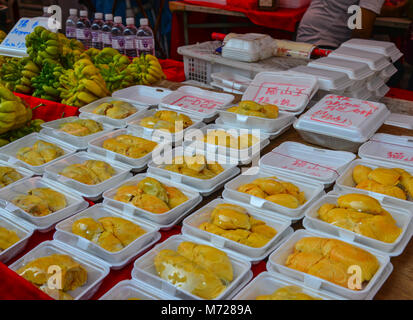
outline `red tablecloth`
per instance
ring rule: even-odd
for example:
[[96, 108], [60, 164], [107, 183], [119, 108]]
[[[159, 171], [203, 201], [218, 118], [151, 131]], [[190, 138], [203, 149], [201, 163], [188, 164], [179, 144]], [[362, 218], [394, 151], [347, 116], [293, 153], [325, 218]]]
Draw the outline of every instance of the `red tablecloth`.
[[[43, 293], [13, 272], [10, 271], [5, 265], [0, 263], [0, 300], [13, 299], [36, 299], [40, 300], [49, 298], [43, 294]], [[111, 271], [109, 275], [106, 277], [98, 291], [94, 296], [93, 299], [97, 299], [100, 297], [117, 283], [123, 280], [130, 279], [133, 266], [132, 262], [122, 269], [117, 271]], [[54, 231], [42, 234], [36, 231], [32, 237], [23, 252], [7, 263], [9, 265], [28, 252], [43, 241], [52, 240]], [[388, 95], [394, 98], [398, 98], [413, 101], [413, 92], [399, 89], [391, 89]], [[178, 225], [169, 231], [162, 232], [161, 242], [173, 235], [180, 233], [181, 229]], [[252, 270], [255, 276], [266, 270], [265, 261], [253, 266]]]

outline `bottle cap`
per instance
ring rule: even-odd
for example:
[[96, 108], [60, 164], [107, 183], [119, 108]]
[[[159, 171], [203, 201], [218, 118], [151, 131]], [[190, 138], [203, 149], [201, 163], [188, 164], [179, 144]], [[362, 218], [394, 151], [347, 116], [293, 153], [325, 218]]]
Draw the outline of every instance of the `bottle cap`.
[[70, 15], [75, 16], [77, 16], [78, 12], [78, 10], [73, 8], [69, 10], [70, 14]]
[[140, 20], [140, 25], [143, 26], [148, 26], [148, 20], [149, 19], [143, 18], [141, 19]]
[[48, 6], [44, 6], [46, 7], [43, 7], [43, 11], [44, 13], [48, 13]]
[[134, 25], [135, 23], [135, 18], [131, 17], [130, 17], [126, 19], [126, 24], [129, 25]]
[[112, 21], [113, 19], [113, 15], [111, 14], [105, 14], [105, 20], [108, 21]]
[[95, 13], [95, 19], [99, 19], [99, 20], [103, 19], [103, 13]]
[[83, 17], [87, 17], [88, 15], [88, 11], [86, 10], [81, 10], [80, 12], [80, 16]]
[[118, 24], [122, 23], [122, 17], [121, 16], [117, 16], [114, 18], [114, 22], [117, 24]]

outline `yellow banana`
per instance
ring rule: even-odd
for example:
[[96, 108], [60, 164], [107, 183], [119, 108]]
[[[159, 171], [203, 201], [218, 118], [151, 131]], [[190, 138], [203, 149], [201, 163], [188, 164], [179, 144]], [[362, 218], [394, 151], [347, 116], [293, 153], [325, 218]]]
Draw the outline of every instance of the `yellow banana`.
[[77, 98], [81, 101], [87, 104], [92, 103], [94, 101], [98, 100], [98, 97], [94, 96], [93, 94], [82, 91], [83, 92], [81, 92], [77, 94]]

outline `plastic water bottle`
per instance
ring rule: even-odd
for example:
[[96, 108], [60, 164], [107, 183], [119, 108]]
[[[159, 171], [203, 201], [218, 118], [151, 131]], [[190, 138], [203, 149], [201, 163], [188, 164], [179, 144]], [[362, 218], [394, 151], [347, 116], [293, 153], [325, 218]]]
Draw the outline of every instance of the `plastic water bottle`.
[[137, 29], [135, 25], [135, 18], [131, 17], [133, 18], [127, 18], [126, 21], [127, 26], [125, 28], [123, 33], [125, 41], [125, 54], [129, 57], [137, 57], [136, 40]]
[[102, 39], [103, 47], [112, 47], [112, 38], [111, 34], [113, 25], [113, 15], [111, 14], [105, 14], [105, 22], [102, 28]]
[[104, 24], [103, 17], [103, 13], [95, 13], [95, 19], [91, 27], [92, 41], [92, 47], [100, 50], [103, 48], [102, 37], [102, 28]]
[[112, 36], [112, 48], [116, 49], [117, 50], [122, 54], [124, 54], [125, 46], [125, 40], [123, 35], [124, 29], [124, 27], [122, 23], [122, 17], [118, 16], [117, 15], [114, 19], [114, 23], [111, 34]]
[[139, 56], [148, 54], [155, 55], [155, 48], [154, 37], [152, 29], [149, 27], [148, 23], [148, 19], [145, 19], [145, 18], [140, 20], [140, 27], [137, 32], [137, 37], [136, 42], [137, 52]]
[[91, 30], [91, 25], [90, 21], [87, 16], [88, 16], [88, 12], [86, 10], [82, 10], [81, 12], [80, 10], [80, 17], [76, 25], [76, 38], [81, 42], [82, 42], [86, 50], [90, 48], [91, 46], [92, 37]]
[[78, 21], [78, 10], [76, 9], [70, 9], [70, 15], [67, 20], [66, 23], [66, 37], [69, 39], [76, 39], [76, 25]]

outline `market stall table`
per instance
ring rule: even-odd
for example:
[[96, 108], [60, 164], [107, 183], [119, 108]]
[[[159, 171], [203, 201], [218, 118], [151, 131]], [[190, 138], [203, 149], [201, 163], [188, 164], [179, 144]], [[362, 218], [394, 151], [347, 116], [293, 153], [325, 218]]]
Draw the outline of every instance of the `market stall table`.
[[[390, 260], [394, 266], [394, 271], [374, 299], [413, 299], [413, 280], [412, 276], [413, 268], [413, 244], [410, 243], [402, 255]], [[133, 266], [133, 262], [122, 269], [117, 271], [112, 271], [109, 275], [103, 282], [98, 292], [94, 295], [93, 299], [98, 299], [116, 284], [123, 280], [130, 279]], [[292, 127], [288, 131], [273, 141], [263, 150], [262, 155], [266, 154], [284, 142], [289, 141], [293, 141], [305, 143], [296, 131]], [[7, 263], [8, 266], [43, 241], [52, 239], [54, 230], [45, 234], [35, 233], [23, 253], [22, 253]], [[45, 297], [41, 293], [37, 296], [32, 292], [19, 294], [18, 290], [11, 291], [0, 289], [0, 299], [41, 299]], [[378, 132], [392, 134], [413, 136], [413, 131], [385, 125], [383, 125]], [[21, 290], [27, 289], [27, 282], [12, 273], [3, 273], [5, 266], [0, 264], [0, 283], [3, 276], [8, 276], [8, 283], [14, 282], [19, 283], [23, 280]], [[202, 202], [194, 211], [200, 208], [214, 199], [221, 196], [222, 190], [204, 198]], [[162, 232], [161, 242], [173, 235], [180, 233], [180, 226], [175, 226], [171, 231]], [[178, 89], [183, 84], [166, 81], [162, 81], [159, 86], [171, 89]], [[251, 267], [255, 276], [266, 270], [265, 261]], [[393, 97], [404, 99], [403, 98], [404, 91], [397, 90], [395, 95], [393, 91]], [[301, 222], [293, 224], [295, 230], [302, 228]], [[407, 101], [401, 100], [394, 100], [394, 104], [400, 104], [400, 101], [407, 105]], [[240, 96], [236, 96], [235, 102], [240, 101]], [[393, 102], [393, 99], [387, 99], [389, 104]], [[408, 110], [413, 114], [413, 107], [412, 111]], [[14, 287], [19, 287], [19, 284]], [[394, 107], [389, 105], [390, 108]]]

